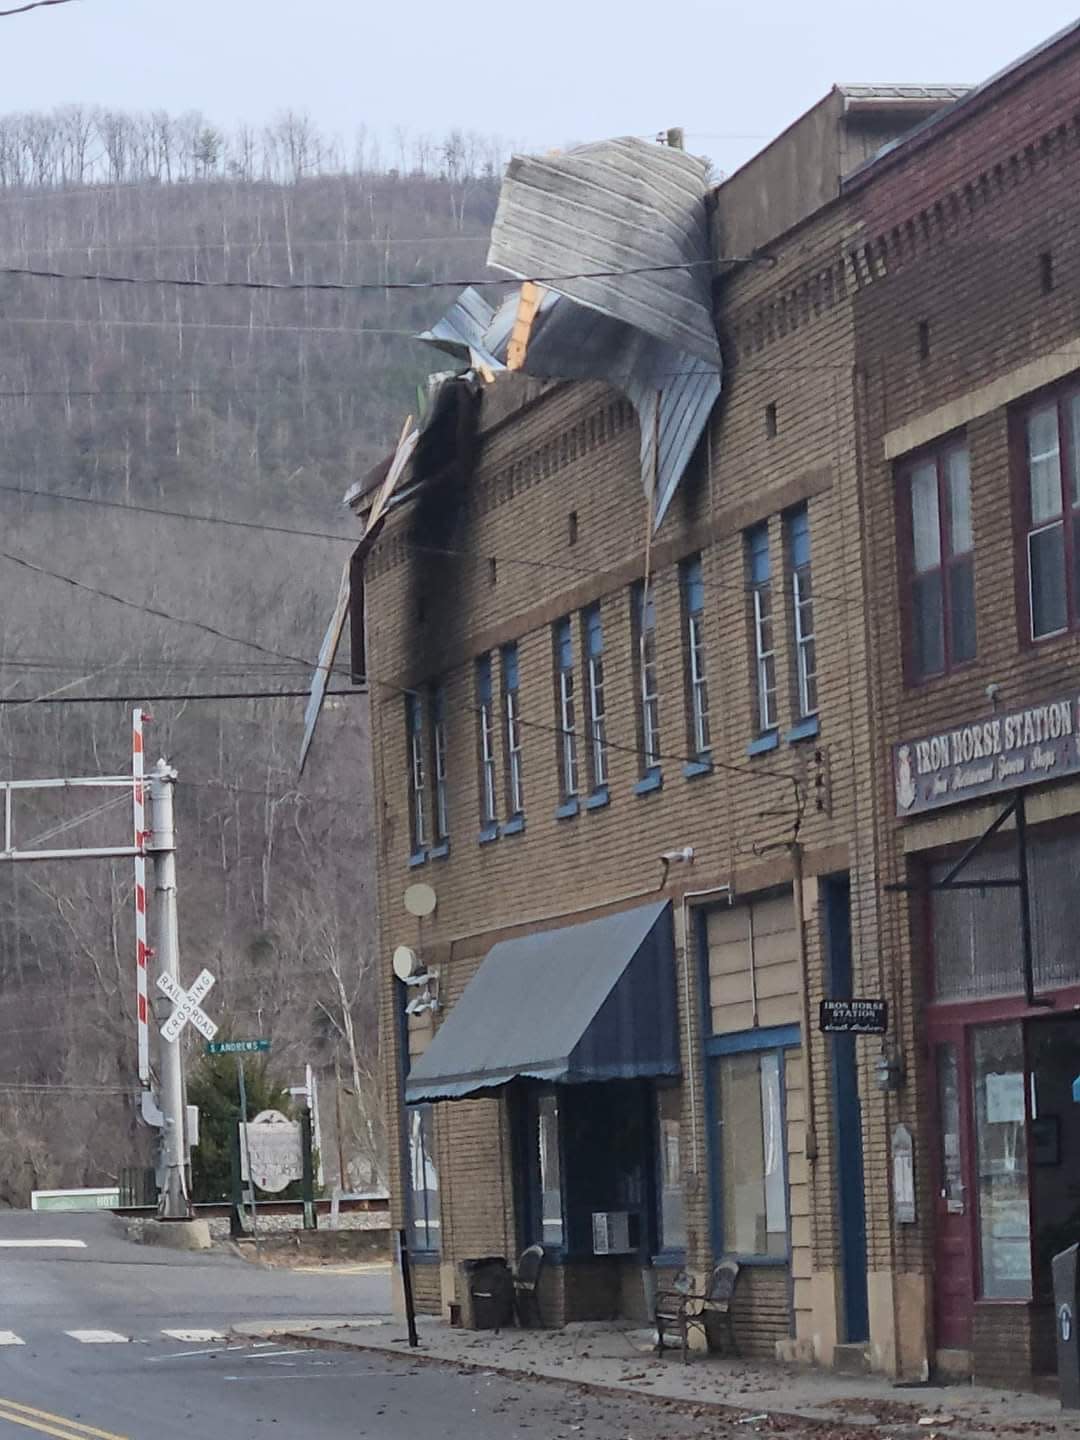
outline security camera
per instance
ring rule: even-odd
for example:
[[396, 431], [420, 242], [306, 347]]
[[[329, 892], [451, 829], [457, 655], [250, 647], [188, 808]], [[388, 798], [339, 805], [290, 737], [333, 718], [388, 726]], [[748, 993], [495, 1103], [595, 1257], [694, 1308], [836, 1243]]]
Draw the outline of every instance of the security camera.
[[996, 682], [990, 682], [985, 689], [986, 696], [992, 708], [996, 709], [999, 701], [1000, 693], [1000, 685]]
[[660, 857], [661, 861], [666, 865], [670, 865], [674, 863], [693, 863], [695, 852], [692, 846], [688, 846], [663, 852]]

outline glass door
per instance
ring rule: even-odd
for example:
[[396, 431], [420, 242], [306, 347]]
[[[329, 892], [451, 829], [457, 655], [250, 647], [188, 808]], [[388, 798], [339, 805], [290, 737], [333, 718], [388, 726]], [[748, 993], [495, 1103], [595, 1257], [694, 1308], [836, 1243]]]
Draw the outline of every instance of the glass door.
[[981, 1294], [982, 1299], [1013, 1300], [1030, 1298], [1032, 1284], [1030, 1207], [1027, 1134], [1028, 1105], [1023, 1023], [1017, 1022], [976, 1028], [972, 1034], [972, 1074], [974, 1097], [975, 1143]]

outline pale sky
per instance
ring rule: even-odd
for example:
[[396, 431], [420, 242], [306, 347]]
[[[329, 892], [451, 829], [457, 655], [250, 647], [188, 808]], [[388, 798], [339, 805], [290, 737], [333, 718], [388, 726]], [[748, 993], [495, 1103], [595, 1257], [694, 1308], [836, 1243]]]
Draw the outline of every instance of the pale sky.
[[200, 109], [215, 124], [260, 123], [284, 108], [306, 110], [320, 127], [349, 139], [362, 123], [389, 138], [396, 126], [438, 134], [454, 126], [507, 137], [533, 149], [621, 134], [651, 135], [672, 124], [685, 127], [689, 149], [709, 155], [728, 174], [837, 82], [979, 82], [1076, 18], [1076, 0], [908, 0], [889, 6], [852, 0], [741, 3], [577, 0], [472, 5], [453, 0], [78, 0], [0, 20], [1, 109], [30, 110], [78, 101], [128, 108]]

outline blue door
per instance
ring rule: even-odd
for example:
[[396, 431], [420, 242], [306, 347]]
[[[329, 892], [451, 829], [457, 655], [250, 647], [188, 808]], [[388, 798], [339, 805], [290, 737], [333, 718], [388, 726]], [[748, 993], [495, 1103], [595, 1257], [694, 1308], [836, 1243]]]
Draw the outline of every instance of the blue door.
[[[828, 1037], [831, 1050], [831, 1072], [841, 1247], [843, 1313], [840, 1333], [843, 1342], [858, 1343], [869, 1339], [866, 1223], [861, 1115], [854, 1036], [836, 1035]], [[825, 890], [828, 954], [829, 999], [852, 999], [852, 980], [849, 877], [845, 876], [826, 879]]]

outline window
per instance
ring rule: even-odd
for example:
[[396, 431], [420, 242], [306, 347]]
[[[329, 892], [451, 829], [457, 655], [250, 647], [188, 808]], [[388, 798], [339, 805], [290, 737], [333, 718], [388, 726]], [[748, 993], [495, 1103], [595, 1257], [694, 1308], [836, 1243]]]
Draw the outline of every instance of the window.
[[788, 562], [791, 568], [791, 590], [794, 626], [797, 709], [800, 719], [808, 719], [818, 712], [815, 634], [808, 511], [804, 505], [787, 517]]
[[491, 656], [487, 655], [476, 661], [476, 686], [480, 780], [480, 815], [482, 828], [487, 831], [497, 823], [496, 798], [494, 717], [493, 711]]
[[640, 584], [633, 587], [632, 596], [637, 676], [639, 683], [639, 733], [643, 773], [657, 771], [660, 765], [660, 749], [655, 608], [653, 588], [650, 583]]
[[974, 658], [976, 647], [973, 535], [968, 450], [962, 440], [916, 461], [903, 472], [901, 487], [902, 518], [909, 536], [908, 608], [909, 612], [908, 665], [910, 678], [916, 682], [947, 671]]
[[754, 651], [754, 675], [758, 734], [764, 734], [775, 729], [777, 724], [776, 677], [773, 631], [771, 577], [768, 526], [762, 523], [747, 533], [747, 545], [752, 611], [751, 615]]
[[658, 1185], [658, 1237], [661, 1252], [677, 1252], [686, 1250], [687, 1238], [680, 1156], [681, 1132], [681, 1092], [677, 1087], [665, 1086], [657, 1089]]
[[536, 1129], [540, 1200], [540, 1239], [545, 1246], [562, 1246], [564, 1242], [564, 1224], [561, 1173], [559, 1106], [557, 1095], [552, 1091], [537, 1096], [537, 1124]]
[[432, 1108], [430, 1104], [407, 1107], [409, 1174], [409, 1214], [412, 1250], [419, 1253], [438, 1253], [440, 1243], [439, 1183], [434, 1157], [433, 1124]]
[[419, 694], [407, 693], [406, 698], [406, 720], [409, 766], [409, 796], [410, 808], [411, 848], [413, 855], [422, 855], [429, 842], [423, 724], [423, 705]]
[[1023, 1026], [1017, 1023], [975, 1028], [973, 1035], [976, 1149], [982, 1297], [989, 1299], [1028, 1299], [1032, 1292], [1030, 1214], [1026, 1119], [1027, 1109]]
[[601, 611], [599, 605], [592, 605], [583, 613], [586, 648], [586, 670], [588, 694], [588, 724], [590, 781], [593, 792], [601, 790], [606, 786], [608, 779], [603, 657], [604, 646]]
[[1080, 401], [1080, 388], [1041, 402], [1024, 416], [1026, 484], [1027, 555], [1032, 639], [1038, 639], [1064, 631], [1080, 622]]
[[696, 758], [707, 756], [711, 748], [711, 740], [704, 632], [704, 586], [701, 556], [696, 556], [686, 561], [682, 572], [686, 635], [686, 669], [690, 726], [690, 747]]
[[783, 1258], [788, 1252], [788, 1235], [782, 1095], [784, 1052], [778, 1049], [725, 1054], [715, 1061], [715, 1112], [720, 1121], [720, 1179], [723, 1252], [748, 1257]]
[[501, 653], [501, 666], [506, 753], [507, 799], [509, 817], [521, 816], [524, 809], [522, 778], [522, 747], [519, 703], [518, 649], [516, 643], [503, 646]]
[[579, 793], [578, 739], [576, 731], [576, 710], [575, 679], [572, 624], [569, 617], [556, 623], [554, 634], [557, 694], [558, 744], [561, 798], [564, 803], [573, 800]]
[[434, 779], [434, 837], [437, 844], [444, 844], [449, 838], [447, 759], [446, 700], [445, 685], [439, 684], [433, 687], [431, 698], [433, 775]]

